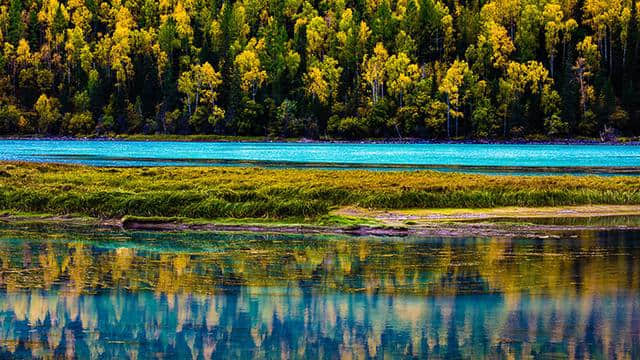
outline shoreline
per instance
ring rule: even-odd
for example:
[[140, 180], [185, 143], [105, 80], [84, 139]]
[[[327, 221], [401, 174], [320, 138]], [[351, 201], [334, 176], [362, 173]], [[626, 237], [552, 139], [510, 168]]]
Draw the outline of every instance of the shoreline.
[[405, 144], [409, 145], [418, 144], [487, 145], [602, 145], [635, 146], [640, 145], [640, 138], [625, 139], [620, 141], [603, 141], [596, 139], [575, 139], [533, 140], [522, 139], [504, 140], [469, 139], [460, 140], [430, 139], [409, 138], [401, 139], [371, 139], [353, 140], [331, 139], [283, 138], [254, 137], [206, 135], [183, 135], [175, 136], [153, 135], [133, 135], [129, 136], [79, 137], [67, 136], [62, 137], [16, 136], [8, 136], [0, 137], [0, 140], [53, 141], [112, 141], [135, 142], [186, 142], [209, 143], [283, 143], [314, 144]]
[[[597, 205], [587, 206], [531, 208], [507, 207], [491, 209], [435, 209], [385, 210], [370, 210], [348, 207], [332, 211], [333, 223], [328, 224], [312, 219], [291, 222], [255, 219], [203, 219], [148, 217], [130, 217], [104, 219], [74, 215], [28, 214], [14, 212], [0, 213], [0, 223], [7, 226], [26, 227], [49, 226], [71, 228], [90, 227], [95, 230], [103, 229], [108, 230], [166, 232], [208, 232], [302, 234], [395, 237], [427, 236], [432, 237], [532, 237], [547, 238], [580, 231], [640, 230], [640, 206]], [[549, 218], [584, 221], [588, 222], [573, 224], [568, 223], [553, 224], [531, 223], [532, 219], [545, 219]], [[612, 224], [587, 223], [593, 220], [608, 219]], [[616, 224], [614, 220], [624, 220]]]
[[[158, 163], [162, 165], [128, 165], [134, 167], [169, 167], [186, 165], [191, 167], [210, 166], [218, 167], [223, 166], [260, 167], [277, 169], [282, 168], [288, 169], [313, 170], [321, 169], [334, 170], [360, 170], [383, 169], [393, 171], [413, 170], [420, 171], [448, 171], [453, 172], [486, 174], [498, 176], [502, 173], [506, 176], [513, 176], [513, 174], [547, 174], [551, 176], [556, 175], [596, 175], [607, 174], [617, 176], [631, 176], [640, 175], [640, 167], [625, 166], [513, 166], [438, 164], [406, 164], [323, 162], [308, 162], [269, 160], [214, 159], [205, 159], [155, 158], [143, 157], [133, 158], [110, 156], [105, 156], [98, 159], [108, 161], [133, 161], [151, 163]], [[73, 160], [92, 159], [92, 155], [58, 155], [61, 160]], [[27, 163], [39, 164], [37, 163], [62, 165], [69, 164], [63, 161], [23, 161]], [[94, 166], [96, 165], [78, 163], [82, 166]]]

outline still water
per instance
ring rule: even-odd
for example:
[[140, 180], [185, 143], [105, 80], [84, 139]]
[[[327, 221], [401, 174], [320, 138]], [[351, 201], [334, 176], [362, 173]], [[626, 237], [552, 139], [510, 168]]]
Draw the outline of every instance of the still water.
[[512, 357], [640, 358], [640, 233], [619, 231], [566, 234], [556, 239], [440, 238], [389, 238], [197, 233], [184, 234], [85, 232], [27, 228], [0, 231], [0, 357], [147, 358], [151, 357], [210, 358], [445, 358]]
[[316, 167], [336, 167], [381, 169], [398, 167], [411, 168], [429, 168], [440, 170], [464, 170], [474, 172], [521, 172], [528, 169], [543, 173], [550, 172], [562, 172], [566, 173], [583, 172], [605, 173], [610, 172], [640, 173], [640, 146], [596, 145], [519, 145], [497, 144], [361, 144], [301, 143], [241, 143], [237, 142], [215, 143], [178, 142], [92, 141], [19, 140], [0, 140], [0, 160], [75, 163], [101, 166], [202, 165], [255, 165], [289, 167], [295, 166]]

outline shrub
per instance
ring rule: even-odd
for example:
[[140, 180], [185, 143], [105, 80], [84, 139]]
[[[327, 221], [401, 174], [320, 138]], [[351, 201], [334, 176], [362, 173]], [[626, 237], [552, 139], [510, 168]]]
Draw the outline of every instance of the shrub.
[[339, 118], [337, 116], [333, 116], [329, 119], [327, 131], [332, 135], [341, 137], [349, 139], [354, 139], [366, 137], [369, 131], [364, 119], [360, 119], [355, 117], [351, 117]]
[[69, 120], [66, 126], [68, 133], [75, 135], [87, 135], [92, 133], [95, 129], [95, 122], [91, 113], [87, 111], [88, 112], [77, 113], [73, 114]]

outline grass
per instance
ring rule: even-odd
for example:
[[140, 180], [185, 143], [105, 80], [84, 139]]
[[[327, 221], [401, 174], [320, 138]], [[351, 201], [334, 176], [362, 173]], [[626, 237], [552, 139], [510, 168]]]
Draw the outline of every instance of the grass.
[[193, 219], [216, 219], [223, 218], [246, 219], [325, 219], [329, 221], [351, 221], [331, 219], [329, 214], [332, 209], [347, 206], [375, 209], [401, 209], [490, 208], [510, 206], [529, 207], [583, 205], [587, 204], [634, 205], [640, 204], [640, 177], [552, 176], [536, 177], [475, 175], [426, 171], [400, 172], [347, 171], [213, 167], [179, 168], [101, 168], [52, 164], [0, 163], [0, 210], [20, 212], [79, 215], [104, 218], [119, 218], [124, 216], [171, 217]]

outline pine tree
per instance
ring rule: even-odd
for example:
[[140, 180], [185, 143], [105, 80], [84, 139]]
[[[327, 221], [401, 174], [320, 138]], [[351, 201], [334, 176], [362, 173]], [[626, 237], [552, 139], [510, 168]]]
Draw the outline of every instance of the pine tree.
[[9, 8], [9, 14], [7, 36], [8, 41], [15, 46], [17, 45], [19, 40], [23, 37], [24, 25], [23, 21], [22, 16], [23, 7], [22, 0], [11, 0]]

